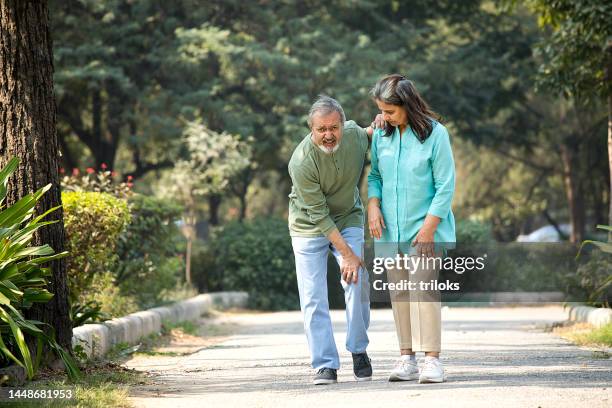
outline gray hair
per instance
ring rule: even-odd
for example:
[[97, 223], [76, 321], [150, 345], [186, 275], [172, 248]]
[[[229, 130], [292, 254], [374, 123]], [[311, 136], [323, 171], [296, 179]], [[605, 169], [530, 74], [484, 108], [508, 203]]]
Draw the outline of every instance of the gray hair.
[[342, 121], [341, 126], [346, 120], [345, 114], [343, 109], [338, 101], [328, 96], [324, 95], [319, 95], [318, 97], [311, 107], [309, 113], [307, 121], [310, 129], [312, 126], [312, 120], [315, 114], [320, 114], [324, 116], [334, 112], [338, 112], [340, 116]]

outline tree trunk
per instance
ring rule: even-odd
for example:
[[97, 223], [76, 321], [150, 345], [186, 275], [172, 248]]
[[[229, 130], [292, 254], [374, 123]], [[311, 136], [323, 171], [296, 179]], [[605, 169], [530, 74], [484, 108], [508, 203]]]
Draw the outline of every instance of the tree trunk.
[[[8, 206], [27, 194], [33, 192], [50, 183], [52, 187], [38, 203], [36, 210], [39, 214], [52, 207], [61, 205], [58, 168], [59, 160], [59, 149], [56, 131], [56, 106], [53, 91], [53, 69], [52, 46], [49, 29], [48, 5], [46, 1], [16, 0], [0, 0], [0, 167], [16, 155], [21, 161], [19, 168], [10, 179], [7, 200]], [[67, 350], [71, 350], [72, 329], [69, 312], [67, 279], [64, 259], [51, 262], [52, 275], [49, 279], [49, 290], [55, 295], [47, 304], [36, 304], [26, 313], [29, 318], [49, 323], [54, 329], [58, 343]], [[46, 218], [60, 221], [42, 228], [35, 235], [33, 245], [49, 244], [56, 252], [64, 251], [64, 234], [63, 213], [61, 207]]]
[[221, 203], [221, 195], [211, 195], [209, 198], [209, 225], [214, 226], [219, 225], [219, 210]]
[[248, 204], [247, 199], [247, 195], [249, 187], [253, 180], [254, 175], [252, 170], [249, 166], [242, 174], [240, 178], [242, 181], [239, 185], [233, 192], [238, 196], [240, 202], [239, 219], [240, 222], [243, 222], [246, 217]]
[[192, 199], [189, 206], [187, 215], [185, 218], [185, 235], [187, 242], [185, 258], [185, 280], [187, 284], [191, 285], [192, 281], [191, 261], [192, 253], [192, 246], [193, 242], [196, 237], [196, 216], [195, 203]]
[[[608, 98], [608, 152], [609, 158], [610, 180], [610, 188], [608, 196], [609, 202], [609, 208], [608, 225], [612, 226], [612, 94], [609, 94], [607, 100]], [[609, 232], [608, 236], [608, 240], [612, 243], [612, 232]], [[612, 68], [608, 67], [609, 71], [612, 71]], [[610, 72], [609, 79], [612, 75], [612, 72]]]
[[581, 192], [580, 184], [578, 178], [578, 173], [576, 168], [578, 164], [576, 163], [577, 153], [575, 147], [564, 145], [561, 146], [561, 156], [563, 167], [563, 178], [569, 207], [570, 219], [572, 230], [570, 236], [570, 242], [575, 243], [580, 243], [584, 237], [585, 221], [584, 198]]

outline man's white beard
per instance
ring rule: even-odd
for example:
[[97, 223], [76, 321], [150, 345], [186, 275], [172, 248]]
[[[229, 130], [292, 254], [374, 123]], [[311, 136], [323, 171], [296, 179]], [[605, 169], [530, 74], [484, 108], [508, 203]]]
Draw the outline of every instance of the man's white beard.
[[322, 145], [317, 144], [318, 147], [326, 154], [330, 154], [335, 153], [338, 149], [340, 145], [338, 142], [332, 149], [331, 147], [331, 149]]

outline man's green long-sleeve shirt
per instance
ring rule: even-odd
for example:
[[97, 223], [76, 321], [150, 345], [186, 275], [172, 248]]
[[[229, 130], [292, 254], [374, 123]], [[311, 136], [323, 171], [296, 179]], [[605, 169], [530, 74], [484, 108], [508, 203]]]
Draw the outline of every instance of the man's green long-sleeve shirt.
[[338, 149], [335, 153], [327, 154], [322, 151], [312, 142], [311, 134], [307, 135], [294, 150], [288, 168], [293, 185], [289, 198], [289, 223], [290, 235], [306, 237], [327, 236], [336, 227], [340, 230], [349, 227], [364, 227], [364, 212], [358, 188], [358, 184], [363, 167], [368, 145], [367, 133], [353, 121], [346, 121], [343, 128], [343, 136]]

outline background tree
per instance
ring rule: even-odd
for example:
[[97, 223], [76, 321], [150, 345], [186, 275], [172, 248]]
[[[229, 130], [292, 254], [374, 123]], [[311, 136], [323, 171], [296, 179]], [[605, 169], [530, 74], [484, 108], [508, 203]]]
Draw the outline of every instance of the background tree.
[[[105, 162], [121, 174], [143, 179], [137, 184], [140, 192], [151, 193], [180, 160], [188, 160], [188, 152], [180, 141], [187, 122], [200, 118], [212, 132], [235, 134], [243, 144], [253, 137], [251, 162], [225, 191], [198, 197], [198, 217], [215, 226], [231, 218], [251, 218], [260, 214], [284, 216], [290, 183], [286, 168], [292, 150], [308, 131], [305, 121], [309, 105], [319, 92], [330, 94], [342, 103], [348, 117], [362, 124], [369, 123], [376, 111], [367, 91], [383, 73], [401, 72], [411, 77], [451, 129], [454, 145], [470, 152], [458, 166], [476, 170], [480, 159], [490, 158], [488, 174], [498, 174], [505, 191], [513, 191], [513, 199], [491, 201], [467, 196], [455, 206], [462, 218], [472, 217], [493, 223], [496, 236], [507, 241], [547, 223], [560, 224], [570, 220], [577, 241], [584, 231], [591, 232], [592, 223], [607, 219], [609, 170], [599, 134], [605, 125], [598, 103], [586, 104], [575, 98], [561, 98], [543, 86], [536, 92], [536, 75], [544, 57], [533, 52], [540, 41], [547, 41], [547, 32], [538, 28], [536, 15], [530, 8], [518, 7], [509, 12], [494, 2], [475, 0], [466, 1], [356, 2], [296, 1], [242, 2], [237, 0], [209, 1], [196, 6], [189, 0], [160, 3], [154, 0], [98, 2], [75, 0], [65, 2], [53, 1], [54, 30], [57, 34], [56, 76], [59, 99], [59, 133], [66, 166], [100, 166]], [[457, 187], [471, 191], [479, 176], [465, 171]], [[483, 177], [480, 191], [494, 192], [499, 183]]]
[[[542, 59], [538, 70], [537, 83], [539, 87], [559, 94], [576, 105], [586, 105], [593, 110], [599, 100], [607, 104], [608, 130], [608, 153], [609, 175], [608, 196], [609, 206], [608, 223], [612, 226], [612, 23], [612, 3], [595, 0], [529, 0], [525, 2], [539, 15], [539, 22], [542, 27], [551, 29], [552, 33], [541, 42], [537, 49]], [[573, 156], [576, 152], [568, 149], [566, 156]], [[571, 171], [566, 177], [571, 184]], [[575, 194], [581, 194], [577, 190]]]
[[187, 241], [186, 256], [186, 282], [191, 285], [191, 258], [193, 241], [196, 239], [195, 228], [197, 220], [197, 213], [198, 199], [208, 197], [213, 194], [219, 194], [228, 188], [231, 180], [235, 179], [238, 174], [250, 165], [250, 146], [241, 144], [238, 137], [225, 133], [217, 133], [207, 129], [199, 120], [187, 124], [184, 136], [184, 142], [188, 152], [188, 159], [179, 161], [170, 174], [162, 193], [179, 201], [185, 206], [184, 226], [183, 230]]
[[[56, 133], [56, 109], [53, 91], [53, 63], [52, 44], [49, 29], [49, 15], [46, 1], [1, 0], [0, 6], [0, 111], [0, 168], [14, 155], [22, 160], [19, 167], [10, 180], [6, 203], [10, 205], [26, 194], [32, 193], [48, 184], [53, 185], [37, 204], [37, 215], [61, 204], [58, 169], [59, 149]], [[55, 295], [50, 302], [32, 307], [28, 318], [49, 323], [55, 330], [57, 342], [67, 350], [71, 350], [72, 330], [69, 313], [65, 263], [62, 259], [51, 262], [52, 276], [49, 280], [49, 291]], [[60, 222], [41, 228], [35, 235], [33, 244], [38, 246], [48, 244], [58, 253], [64, 250], [63, 210], [59, 209], [47, 217]]]

